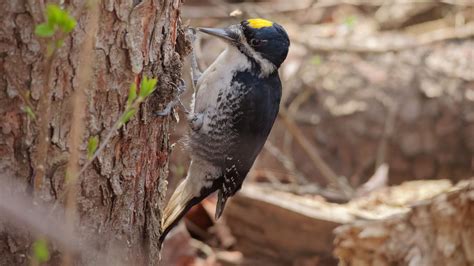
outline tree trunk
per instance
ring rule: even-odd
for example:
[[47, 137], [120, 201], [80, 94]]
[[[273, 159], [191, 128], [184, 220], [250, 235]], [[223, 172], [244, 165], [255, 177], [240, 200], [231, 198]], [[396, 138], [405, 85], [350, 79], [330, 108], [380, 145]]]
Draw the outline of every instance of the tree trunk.
[[[156, 264], [158, 260], [161, 210], [166, 189], [166, 180], [168, 172], [168, 158], [171, 148], [168, 138], [171, 119], [154, 117], [153, 112], [161, 109], [175, 94], [175, 84], [179, 84], [182, 59], [188, 47], [183, 34], [179, 10], [182, 1], [102, 1], [99, 5], [98, 33], [95, 39], [91, 57], [93, 61], [93, 74], [89, 85], [85, 90], [86, 103], [82, 108], [85, 114], [83, 134], [80, 149], [80, 165], [84, 165], [88, 137], [97, 135], [102, 142], [125, 108], [130, 84], [145, 76], [158, 78], [157, 90], [141, 106], [139, 112], [113, 137], [100, 155], [79, 178], [77, 188], [77, 206], [78, 218], [74, 228], [83, 240], [92, 241], [94, 248], [113, 257], [114, 261], [130, 265]], [[35, 201], [61, 205], [65, 202], [65, 169], [71, 153], [69, 139], [72, 111], [72, 95], [79, 83], [77, 72], [83, 40], [90, 29], [86, 28], [87, 8], [81, 5], [89, 1], [67, 1], [70, 12], [78, 21], [77, 26], [54, 56], [49, 87], [51, 91], [50, 115], [47, 126], [47, 152], [44, 169], [44, 178], [41, 187], [33, 188], [33, 179], [40, 171], [38, 136], [41, 119], [33, 119], [21, 110], [26, 104], [19, 95], [26, 91], [37, 118], [45, 117], [38, 109], [46, 78], [43, 54], [39, 39], [34, 35], [35, 24], [43, 22], [41, 1], [16, 0], [12, 1], [1, 1], [0, 62], [0, 159], [0, 180], [12, 179], [22, 184], [5, 188], [13, 194], [28, 195], [34, 194]], [[28, 228], [17, 228], [0, 211], [0, 265], [28, 265], [32, 241], [38, 236], [28, 233]], [[77, 256], [77, 264], [99, 265], [99, 258], [92, 256]], [[53, 252], [51, 264], [56, 265], [62, 260], [59, 252]]]

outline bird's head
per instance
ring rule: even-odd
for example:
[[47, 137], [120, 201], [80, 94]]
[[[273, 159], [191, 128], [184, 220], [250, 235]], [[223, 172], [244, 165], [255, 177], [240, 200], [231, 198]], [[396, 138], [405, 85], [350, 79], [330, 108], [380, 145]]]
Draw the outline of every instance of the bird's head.
[[286, 59], [290, 42], [287, 33], [281, 25], [261, 18], [243, 20], [240, 24], [230, 26], [222, 29], [216, 28], [197, 28], [202, 32], [221, 38], [231, 45], [236, 47], [245, 55], [258, 64], [259, 64], [263, 71], [270, 73], [279, 68], [282, 63]]

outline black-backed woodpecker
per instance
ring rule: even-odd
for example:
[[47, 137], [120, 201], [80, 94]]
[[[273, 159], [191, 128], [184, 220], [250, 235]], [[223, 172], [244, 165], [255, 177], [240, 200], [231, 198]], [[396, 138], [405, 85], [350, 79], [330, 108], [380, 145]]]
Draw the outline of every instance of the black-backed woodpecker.
[[262, 148], [269, 134], [278, 113], [282, 90], [278, 69], [286, 58], [290, 42], [287, 33], [279, 24], [263, 19], [249, 19], [223, 29], [209, 28], [198, 28], [199, 31], [218, 37], [226, 42], [227, 47], [211, 65], [201, 74], [195, 69], [193, 70], [196, 89], [189, 117], [191, 128], [188, 138], [191, 161], [186, 177], [177, 187], [165, 209], [162, 222], [163, 231], [160, 239], [161, 243], [169, 232], [192, 206], [198, 203], [217, 190], [218, 196], [215, 216], [216, 220], [221, 216], [227, 199], [238, 191]]

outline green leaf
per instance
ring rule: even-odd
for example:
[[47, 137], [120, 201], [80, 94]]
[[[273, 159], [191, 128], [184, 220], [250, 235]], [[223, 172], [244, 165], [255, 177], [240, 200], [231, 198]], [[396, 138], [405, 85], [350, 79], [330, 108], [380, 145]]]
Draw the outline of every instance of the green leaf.
[[55, 28], [53, 27], [59, 26], [64, 33], [68, 33], [72, 31], [75, 27], [77, 23], [75, 19], [66, 11], [60, 8], [58, 5], [54, 4], [48, 4], [46, 13], [47, 17], [47, 24], [52, 27]]
[[36, 116], [34, 112], [31, 108], [30, 106], [25, 106], [24, 109], [24, 111], [28, 116], [29, 117], [33, 120], [37, 119], [36, 118]]
[[55, 30], [54, 26], [50, 25], [46, 23], [40, 23], [42, 24], [38, 24], [35, 29], [35, 34], [40, 37], [50, 37], [54, 35], [55, 34]]
[[140, 96], [143, 98], [147, 97], [145, 96], [148, 92], [147, 93], [148, 87], [148, 78], [147, 76], [143, 76], [140, 84]]
[[151, 78], [150, 80], [148, 77], [144, 76], [141, 83], [140, 92], [140, 96], [143, 98], [145, 98], [151, 94], [155, 89], [155, 87], [157, 83], [157, 79]]
[[131, 108], [127, 110], [126, 111], [122, 116], [121, 115], [119, 126], [121, 126], [127, 123], [130, 119], [136, 112], [137, 110], [135, 108]]
[[87, 156], [89, 161], [93, 156], [95, 152], [96, 151], [98, 146], [99, 140], [98, 136], [94, 136], [89, 138], [87, 148]]
[[50, 259], [50, 255], [48, 247], [46, 240], [42, 239], [37, 239], [33, 244], [33, 255], [35, 260], [40, 263], [44, 263], [48, 261]]
[[136, 99], [137, 95], [137, 88], [136, 83], [132, 83], [130, 87], [130, 88], [127, 101], [127, 108], [132, 105], [133, 101]]
[[65, 12], [56, 4], [48, 4], [46, 8], [46, 14], [47, 20], [49, 25], [53, 26], [54, 25], [58, 25], [60, 21], [62, 21], [64, 18]]
[[66, 14], [67, 16], [64, 20], [60, 25], [61, 28], [64, 33], [68, 33], [70, 32], [76, 27], [77, 23], [75, 19], [68, 14]]

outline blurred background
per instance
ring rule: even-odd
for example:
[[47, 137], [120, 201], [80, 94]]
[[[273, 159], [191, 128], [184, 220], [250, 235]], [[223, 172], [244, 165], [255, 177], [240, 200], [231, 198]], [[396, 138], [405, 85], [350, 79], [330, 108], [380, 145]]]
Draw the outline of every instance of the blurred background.
[[[406, 211], [407, 206], [451, 189], [461, 180], [470, 180], [474, 175], [474, 2], [469, 0], [297, 0], [234, 1], [228, 0], [186, 0], [181, 13], [184, 23], [194, 27], [225, 27], [245, 19], [259, 17], [277, 22], [287, 30], [291, 41], [289, 54], [279, 73], [284, 86], [280, 114], [264, 148], [248, 177], [242, 191], [233, 199], [224, 213], [224, 218], [215, 224], [213, 219], [214, 199], [210, 198], [193, 209], [165, 247], [165, 262], [176, 265], [336, 265], [343, 256], [334, 251], [338, 244], [332, 229], [359, 219], [384, 219], [392, 214]], [[183, 113], [179, 113], [181, 120], [175, 128], [173, 138], [176, 143], [172, 155], [169, 192], [186, 174], [189, 158], [179, 141], [188, 130]], [[226, 46], [223, 42], [198, 33], [195, 49], [202, 70], [209, 66]], [[182, 99], [187, 105], [190, 101], [191, 88]], [[189, 85], [189, 70], [184, 73]]]

